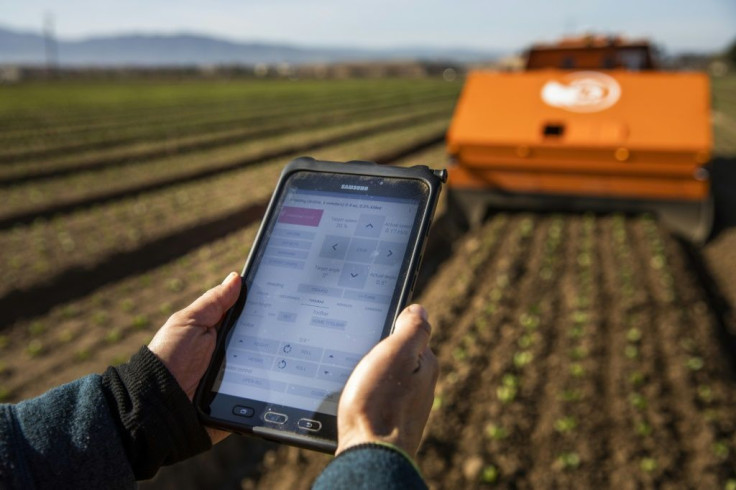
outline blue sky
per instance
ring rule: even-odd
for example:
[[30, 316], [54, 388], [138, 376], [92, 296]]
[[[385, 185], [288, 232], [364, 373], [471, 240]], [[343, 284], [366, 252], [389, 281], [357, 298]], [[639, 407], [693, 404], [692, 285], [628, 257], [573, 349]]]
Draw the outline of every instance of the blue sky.
[[736, 0], [624, 0], [606, 1], [584, 0], [373, 0], [369, 2], [351, 2], [343, 0], [210, 0], [206, 2], [191, 0], [66, 0], [62, 2], [47, 0], [7, 0], [0, 4], [0, 25], [39, 32], [45, 12], [54, 14], [57, 35], [66, 39], [121, 33], [199, 33], [243, 41], [263, 41], [318, 46], [382, 47], [405, 46], [440, 46], [488, 49], [519, 50], [534, 41], [550, 41], [565, 33], [589, 31], [626, 34], [631, 37], [649, 37], [669, 50], [708, 51], [722, 49], [736, 38]]

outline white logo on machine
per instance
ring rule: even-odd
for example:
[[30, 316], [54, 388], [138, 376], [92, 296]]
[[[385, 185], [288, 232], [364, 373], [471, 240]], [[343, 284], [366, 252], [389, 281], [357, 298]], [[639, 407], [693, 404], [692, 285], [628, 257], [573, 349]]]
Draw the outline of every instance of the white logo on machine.
[[541, 93], [542, 100], [547, 104], [574, 112], [598, 112], [612, 106], [619, 100], [621, 93], [620, 85], [613, 77], [597, 72], [576, 72], [565, 76], [561, 79], [548, 81], [543, 87]]

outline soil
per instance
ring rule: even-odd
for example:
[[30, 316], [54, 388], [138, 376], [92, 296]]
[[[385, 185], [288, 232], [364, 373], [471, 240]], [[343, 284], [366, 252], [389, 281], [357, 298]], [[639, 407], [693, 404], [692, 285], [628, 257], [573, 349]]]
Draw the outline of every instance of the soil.
[[[434, 332], [432, 345], [443, 367], [433, 410], [417, 460], [424, 476], [431, 488], [722, 488], [736, 477], [736, 390], [733, 352], [723, 345], [729, 330], [712, 302], [713, 285], [703, 285], [691, 249], [671, 236], [648, 217], [608, 215], [559, 215], [499, 213], [479, 230], [468, 233], [452, 245], [434, 245], [439, 266], [425, 283], [418, 300], [429, 306]], [[250, 438], [232, 437], [225, 446], [165, 470], [141, 488], [198, 488], [184, 476], [190, 472], [211, 488], [307, 488], [331, 458], [327, 456], [284, 446], [278, 447]], [[237, 453], [237, 464], [228, 465]], [[437, 238], [447, 235], [435, 229]]]

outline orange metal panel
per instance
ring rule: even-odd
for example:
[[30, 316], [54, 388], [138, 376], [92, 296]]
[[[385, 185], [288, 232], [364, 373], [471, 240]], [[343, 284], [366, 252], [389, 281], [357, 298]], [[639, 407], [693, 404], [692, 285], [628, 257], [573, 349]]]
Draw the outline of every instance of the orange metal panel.
[[539, 70], [521, 73], [474, 72], [470, 74], [457, 105], [447, 137], [448, 150], [459, 165], [450, 172], [450, 186], [499, 189], [508, 192], [521, 192], [673, 199], [706, 199], [710, 187], [699, 168], [709, 160], [712, 143], [708, 78], [703, 74], [689, 73], [633, 72], [621, 70], [574, 72], [559, 70]]
[[[704, 74], [686, 73], [632, 72], [620, 70], [589, 72], [572, 72], [560, 70], [540, 70], [520, 73], [473, 72], [469, 75], [457, 105], [448, 134], [448, 142], [451, 152], [463, 145], [527, 145], [533, 147], [558, 147], [573, 143], [578, 146], [615, 148], [624, 145], [630, 149], [663, 150], [696, 152], [709, 150], [712, 145], [709, 120], [710, 108], [708, 80]], [[573, 105], [576, 93], [594, 90], [606, 91], [604, 84], [613, 81], [618, 94], [587, 94], [589, 104]], [[544, 136], [544, 127], [555, 124], [563, 126], [563, 133], [558, 136]], [[558, 105], [552, 105], [543, 98], [544, 90], [548, 93], [557, 93], [551, 97]], [[591, 83], [585, 85], [586, 73]]]

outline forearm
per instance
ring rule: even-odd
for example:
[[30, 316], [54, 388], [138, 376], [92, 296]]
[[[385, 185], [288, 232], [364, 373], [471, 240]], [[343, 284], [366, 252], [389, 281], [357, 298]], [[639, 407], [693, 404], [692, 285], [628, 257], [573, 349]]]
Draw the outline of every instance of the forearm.
[[160, 466], [173, 463], [208, 449], [211, 445], [205, 429], [198, 422], [194, 408], [173, 377], [151, 352], [144, 348], [129, 363], [116, 368], [110, 368], [102, 375], [92, 375], [54, 389], [37, 398], [14, 405], [0, 405], [0, 488], [133, 488], [135, 480], [149, 478], [154, 475]]

